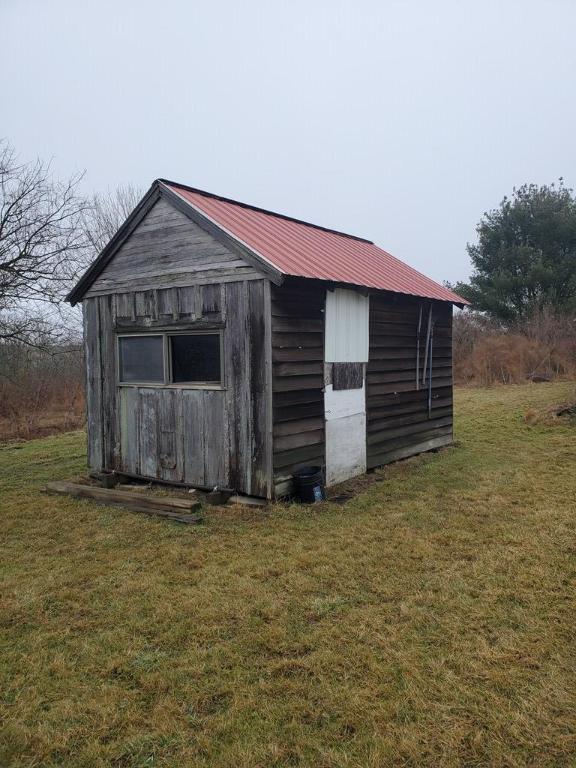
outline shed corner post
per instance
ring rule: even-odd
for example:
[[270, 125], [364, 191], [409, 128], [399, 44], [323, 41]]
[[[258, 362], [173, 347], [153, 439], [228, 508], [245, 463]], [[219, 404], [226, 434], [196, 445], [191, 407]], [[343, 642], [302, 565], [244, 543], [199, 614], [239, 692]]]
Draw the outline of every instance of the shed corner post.
[[265, 342], [265, 386], [266, 408], [266, 444], [265, 448], [266, 454], [266, 480], [267, 498], [271, 501], [274, 497], [273, 439], [273, 378], [272, 355], [272, 312], [271, 289], [271, 281], [267, 278], [264, 282]]
[[86, 407], [87, 421], [87, 458], [89, 470], [100, 471], [104, 468], [104, 455], [102, 377], [100, 318], [98, 299], [85, 297], [82, 301], [84, 350], [85, 356]]

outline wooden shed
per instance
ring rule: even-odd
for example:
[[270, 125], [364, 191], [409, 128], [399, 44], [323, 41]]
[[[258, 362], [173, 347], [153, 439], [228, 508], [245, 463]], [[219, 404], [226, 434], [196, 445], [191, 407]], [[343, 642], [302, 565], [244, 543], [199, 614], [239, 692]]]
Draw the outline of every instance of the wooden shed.
[[398, 260], [369, 241], [164, 180], [157, 180], [69, 295], [70, 303], [82, 302], [87, 373], [88, 459], [91, 471], [114, 470], [127, 475], [204, 488], [225, 488], [243, 494], [273, 499], [291, 493], [293, 471], [304, 465], [322, 465], [328, 486], [386, 463], [453, 442], [452, 381], [452, 306], [465, 304], [463, 299]]

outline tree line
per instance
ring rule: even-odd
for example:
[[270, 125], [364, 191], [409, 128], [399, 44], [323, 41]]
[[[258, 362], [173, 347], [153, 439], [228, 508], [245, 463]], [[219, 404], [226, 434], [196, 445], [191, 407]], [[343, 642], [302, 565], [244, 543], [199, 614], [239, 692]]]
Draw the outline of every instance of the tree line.
[[[14, 434], [34, 432], [34, 415], [49, 407], [59, 408], [68, 427], [71, 413], [83, 419], [83, 369], [79, 310], [64, 305], [63, 297], [119, 228], [141, 197], [141, 191], [127, 185], [105, 195], [82, 195], [82, 173], [63, 181], [55, 178], [50, 164], [41, 160], [22, 162], [9, 142], [0, 140], [0, 438], [3, 434], [2, 420], [11, 422]], [[539, 376], [576, 375], [576, 196], [561, 178], [557, 184], [543, 185], [527, 184], [515, 189], [497, 207], [483, 214], [477, 226], [477, 241], [466, 247], [473, 269], [470, 281], [449, 286], [470, 302], [470, 308], [455, 316], [455, 381], [484, 384], [518, 381]]]

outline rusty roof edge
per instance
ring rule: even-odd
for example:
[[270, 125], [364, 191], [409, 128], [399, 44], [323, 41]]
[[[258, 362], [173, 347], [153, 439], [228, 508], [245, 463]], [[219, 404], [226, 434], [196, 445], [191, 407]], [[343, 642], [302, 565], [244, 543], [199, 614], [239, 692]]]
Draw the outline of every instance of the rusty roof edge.
[[454, 299], [437, 299], [448, 301], [462, 307], [470, 305], [470, 302], [457, 294], [450, 288], [447, 288], [446, 286], [430, 277], [406, 262], [403, 261], [383, 248], [375, 244], [376, 248], [386, 254], [386, 256], [392, 259], [402, 266], [407, 267], [418, 274], [420, 276], [433, 283], [434, 285], [451, 294]]
[[209, 192], [174, 181], [159, 177], [158, 181], [171, 187], [177, 187], [197, 194], [265, 214], [269, 215], [333, 234], [373, 245], [373, 241], [369, 239], [313, 223], [285, 214], [262, 208], [257, 206]]

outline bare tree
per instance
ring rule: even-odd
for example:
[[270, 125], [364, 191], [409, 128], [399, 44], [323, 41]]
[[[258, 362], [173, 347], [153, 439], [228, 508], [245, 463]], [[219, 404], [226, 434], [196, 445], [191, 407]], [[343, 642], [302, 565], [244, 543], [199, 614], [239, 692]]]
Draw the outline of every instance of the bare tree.
[[53, 180], [50, 165], [39, 160], [31, 163], [20, 163], [12, 147], [4, 141], [0, 143], [0, 340], [15, 340], [33, 344], [35, 336], [43, 336], [51, 322], [49, 305], [56, 306], [64, 291], [77, 276], [86, 247], [86, 237], [81, 221], [90, 205], [80, 196], [78, 189], [82, 176], [78, 175], [65, 182]]
[[87, 238], [91, 247], [91, 260], [96, 257], [112, 238], [125, 220], [135, 208], [143, 195], [141, 190], [130, 185], [119, 186], [115, 191], [104, 194], [95, 194], [90, 202], [90, 207], [86, 212], [83, 218]]
[[80, 310], [69, 306], [62, 301], [66, 292], [109, 241], [139, 201], [140, 193], [131, 186], [122, 187], [114, 192], [85, 199], [79, 192], [80, 174], [63, 183], [53, 179], [50, 165], [39, 161], [21, 164], [12, 148], [0, 140], [0, 439], [3, 427], [8, 436], [29, 437], [44, 430], [65, 429], [78, 426], [83, 420], [83, 375]]

